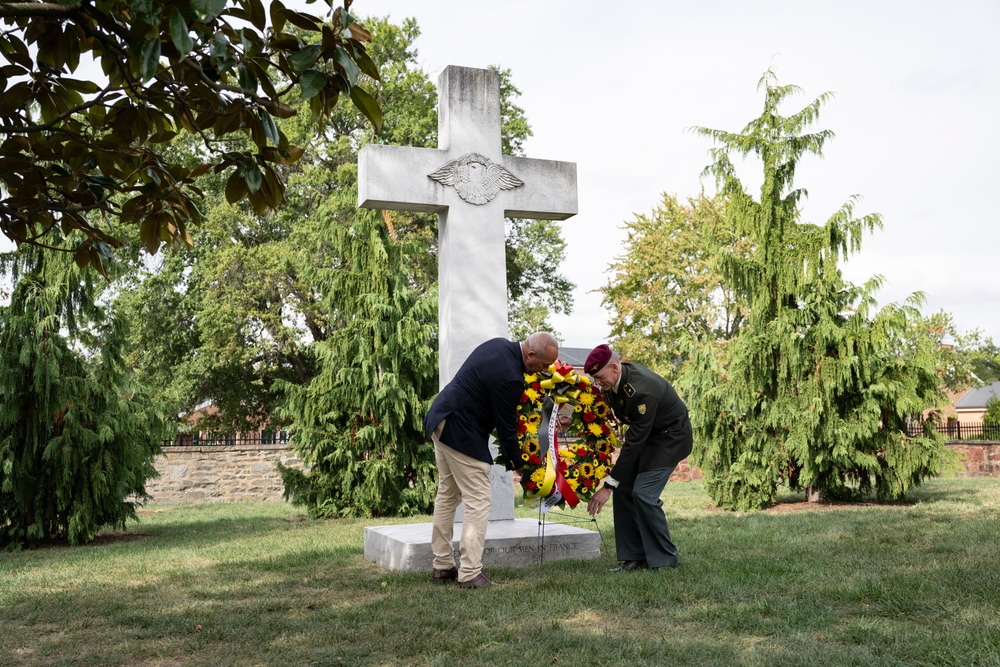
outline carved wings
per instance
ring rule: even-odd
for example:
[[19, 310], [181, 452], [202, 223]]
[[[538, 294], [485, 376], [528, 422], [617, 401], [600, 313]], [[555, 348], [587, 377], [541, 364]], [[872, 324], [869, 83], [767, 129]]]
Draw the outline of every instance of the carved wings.
[[493, 200], [500, 190], [509, 190], [524, 185], [522, 181], [502, 166], [477, 153], [469, 153], [455, 160], [450, 161], [427, 176], [445, 185], [454, 186], [462, 199], [470, 204], [481, 205]]

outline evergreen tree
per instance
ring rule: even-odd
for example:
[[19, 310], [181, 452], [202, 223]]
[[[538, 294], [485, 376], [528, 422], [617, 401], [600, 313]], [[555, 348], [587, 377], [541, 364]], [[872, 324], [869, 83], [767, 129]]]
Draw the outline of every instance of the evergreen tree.
[[66, 255], [27, 246], [4, 257], [3, 264], [14, 285], [9, 306], [0, 307], [0, 545], [19, 546], [49, 539], [67, 539], [72, 545], [90, 542], [101, 527], [121, 527], [135, 515], [136, 501], [145, 496], [145, 481], [156, 474], [152, 463], [164, 425], [142, 389], [131, 382], [121, 357], [125, 338], [121, 320], [106, 317], [104, 310], [94, 303], [90, 271], [80, 271]]
[[[779, 484], [806, 490], [810, 499], [859, 497], [873, 493], [881, 499], [896, 499], [923, 479], [940, 471], [948, 454], [929, 417], [920, 416], [940, 399], [931, 342], [906, 335], [918, 315], [919, 295], [904, 306], [891, 306], [873, 314], [873, 294], [882, 280], [876, 276], [860, 289], [843, 280], [838, 262], [860, 249], [862, 234], [881, 226], [878, 214], [855, 218], [853, 197], [822, 226], [801, 223], [799, 203], [807, 191], [792, 188], [796, 167], [805, 154], [819, 155], [832, 132], [805, 133], [830, 95], [825, 93], [793, 116], [781, 116], [778, 106], [798, 88], [779, 85], [769, 70], [758, 84], [765, 94], [763, 113], [738, 133], [698, 128], [698, 132], [718, 142], [710, 168], [728, 202], [725, 218], [748, 252], [738, 253], [723, 247], [716, 256], [717, 267], [730, 287], [748, 304], [747, 320], [735, 339], [721, 343], [707, 338], [692, 349], [695, 362], [685, 381], [700, 444], [694, 460], [705, 472], [707, 489], [719, 505], [740, 510], [761, 508], [773, 502]], [[763, 178], [758, 201], [745, 191], [729, 156], [756, 156], [763, 165]], [[923, 435], [910, 439], [905, 430], [912, 421], [923, 421]]]
[[321, 227], [326, 230], [326, 242], [338, 249], [341, 260], [337, 266], [316, 268], [324, 309], [340, 318], [339, 327], [325, 340], [310, 346], [319, 371], [307, 385], [282, 384], [288, 396], [286, 415], [293, 425], [295, 446], [309, 466], [308, 472], [281, 467], [287, 497], [308, 507], [312, 516], [393, 516], [426, 513], [431, 508], [435, 489], [433, 447], [423, 430], [422, 419], [437, 388], [437, 357], [434, 346], [437, 329], [437, 294], [416, 289], [404, 269], [408, 243], [390, 238], [387, 226], [376, 211], [356, 210], [356, 188], [333, 195], [321, 213]]

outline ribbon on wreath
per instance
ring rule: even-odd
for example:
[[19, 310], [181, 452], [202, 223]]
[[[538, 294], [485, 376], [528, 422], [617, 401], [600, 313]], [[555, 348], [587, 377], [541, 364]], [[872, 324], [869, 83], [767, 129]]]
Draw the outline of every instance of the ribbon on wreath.
[[573, 509], [580, 502], [578, 497], [563, 475], [559, 465], [557, 424], [558, 418], [554, 416], [556, 401], [550, 397], [546, 397], [543, 403], [539, 428], [539, 439], [542, 456], [546, 463], [545, 474], [543, 479], [536, 492], [526, 497], [526, 504], [530, 504], [535, 498], [542, 498], [541, 510], [544, 514], [563, 500]]

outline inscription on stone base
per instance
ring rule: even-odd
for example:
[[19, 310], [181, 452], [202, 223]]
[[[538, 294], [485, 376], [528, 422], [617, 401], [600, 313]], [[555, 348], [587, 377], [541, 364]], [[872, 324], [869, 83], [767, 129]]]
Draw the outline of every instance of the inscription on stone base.
[[[580, 559], [595, 559], [600, 557], [600, 534], [595, 531], [548, 522], [544, 527], [544, 540], [539, 540], [539, 523], [533, 519], [514, 519], [516, 520], [491, 522], [488, 527], [483, 559], [484, 567], [537, 565], [540, 561]], [[364, 558], [392, 570], [401, 571], [431, 572], [433, 565], [433, 554], [431, 550], [431, 523], [373, 527], [365, 527], [364, 532]], [[457, 563], [462, 524], [456, 523], [453, 544]]]

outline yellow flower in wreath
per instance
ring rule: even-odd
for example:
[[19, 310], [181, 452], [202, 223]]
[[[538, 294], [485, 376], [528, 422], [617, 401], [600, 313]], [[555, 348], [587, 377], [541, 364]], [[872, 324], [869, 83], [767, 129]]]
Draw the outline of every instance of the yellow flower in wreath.
[[597, 402], [593, 405], [592, 410], [596, 416], [603, 419], [607, 417], [609, 412], [609, 408], [607, 404], [603, 402]]
[[586, 478], [592, 478], [595, 473], [595, 468], [593, 464], [584, 462], [579, 467], [580, 472], [580, 476]]
[[563, 447], [559, 449], [559, 454], [560, 458], [566, 462], [571, 465], [576, 461], [577, 456], [571, 449]]
[[528, 440], [525, 444], [525, 448], [526, 452], [530, 455], [535, 455], [540, 453], [540, 446], [537, 440], [531, 439], [533, 440]]
[[546, 474], [546, 467], [540, 467], [532, 473], [531, 478], [534, 481], [538, 484], [542, 484], [545, 478]]
[[600, 427], [595, 423], [591, 423], [587, 425], [587, 430], [592, 434], [596, 436], [601, 435], [602, 431]]
[[588, 393], [584, 393], [579, 396], [579, 400], [582, 405], [588, 406], [593, 405], [595, 401], [595, 395]]
[[536, 425], [540, 423], [541, 419], [541, 415], [536, 412], [527, 417], [527, 423]]

